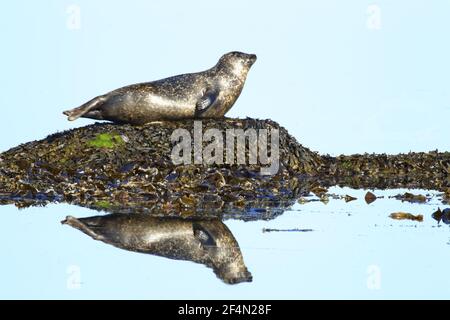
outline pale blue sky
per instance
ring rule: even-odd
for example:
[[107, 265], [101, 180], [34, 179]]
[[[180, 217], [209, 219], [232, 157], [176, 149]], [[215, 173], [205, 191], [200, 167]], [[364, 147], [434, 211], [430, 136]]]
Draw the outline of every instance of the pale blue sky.
[[[12, 1], [1, 4], [0, 31], [3, 43], [1, 55], [1, 87], [0, 150], [5, 150], [19, 143], [43, 137], [53, 132], [89, 124], [90, 119], [68, 123], [60, 111], [80, 105], [95, 96], [127, 84], [158, 79], [181, 73], [198, 71], [211, 67], [224, 52], [235, 50], [257, 53], [259, 59], [252, 69], [241, 97], [228, 115], [238, 117], [272, 118], [287, 128], [306, 146], [324, 153], [383, 152], [425, 151], [437, 148], [450, 150], [448, 125], [450, 97], [448, 92], [450, 44], [447, 40], [447, 32], [450, 28], [450, 3], [445, 1], [322, 1], [231, 1]], [[66, 10], [72, 3], [80, 7], [81, 29], [71, 30], [67, 27], [69, 16]], [[375, 3], [380, 10], [380, 30], [367, 28], [367, 7]]]

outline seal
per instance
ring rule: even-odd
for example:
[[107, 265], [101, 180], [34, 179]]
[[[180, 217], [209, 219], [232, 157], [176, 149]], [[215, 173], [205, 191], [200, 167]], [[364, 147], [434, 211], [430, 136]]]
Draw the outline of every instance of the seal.
[[192, 118], [222, 118], [233, 106], [242, 91], [248, 73], [257, 58], [255, 54], [248, 54], [234, 51], [223, 55], [215, 66], [203, 72], [178, 75], [160, 80], [126, 86], [97, 97], [78, 107], [63, 112], [71, 122], [81, 117], [99, 120], [108, 120], [113, 122], [134, 124], [139, 125], [154, 121], [187, 119]]
[[145, 214], [128, 214], [115, 213], [107, 215], [78, 218], [68, 216], [62, 223], [78, 229], [92, 238], [125, 250], [160, 256], [176, 260], [184, 260], [202, 264], [213, 269], [216, 276], [226, 283], [233, 284], [252, 281], [252, 276], [245, 264], [238, 243], [231, 232], [223, 222], [218, 219], [189, 219], [153, 217]]

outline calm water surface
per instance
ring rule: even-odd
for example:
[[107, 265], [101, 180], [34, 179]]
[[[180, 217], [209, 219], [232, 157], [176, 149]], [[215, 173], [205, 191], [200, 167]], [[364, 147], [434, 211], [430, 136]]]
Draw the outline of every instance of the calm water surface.
[[[371, 298], [450, 298], [450, 279], [446, 276], [450, 263], [450, 227], [433, 219], [431, 215], [438, 207], [442, 209], [449, 207], [442, 204], [437, 192], [416, 189], [410, 192], [432, 195], [430, 201], [424, 204], [407, 203], [387, 197], [408, 191], [404, 189], [373, 191], [378, 196], [386, 196], [368, 205], [364, 200], [365, 191], [334, 187], [328, 191], [342, 195], [348, 194], [359, 198], [351, 202], [331, 199], [327, 204], [318, 201], [301, 204], [297, 203], [275, 219], [267, 221], [248, 221], [226, 219], [224, 222], [239, 245], [246, 266], [254, 281], [231, 285], [225, 283], [214, 274], [213, 270], [201, 264], [123, 250], [92, 238], [76, 229], [59, 222], [69, 215], [79, 218], [108, 214], [80, 207], [63, 204], [52, 204], [45, 207], [33, 207], [20, 210], [12, 205], [0, 207], [1, 215], [0, 231], [2, 258], [0, 277], [1, 285], [0, 298], [50, 298], [73, 299], [92, 298], [209, 299], [222, 298], [226, 299]], [[424, 222], [389, 219], [390, 213], [398, 211], [424, 215]], [[308, 232], [262, 232], [266, 229], [313, 229]]]

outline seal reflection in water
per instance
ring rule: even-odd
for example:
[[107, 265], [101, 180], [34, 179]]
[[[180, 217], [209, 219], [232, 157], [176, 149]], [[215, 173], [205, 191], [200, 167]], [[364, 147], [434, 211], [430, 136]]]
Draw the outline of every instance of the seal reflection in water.
[[165, 120], [174, 120], [194, 118], [222, 118], [231, 108], [241, 93], [249, 70], [256, 60], [256, 55], [239, 52], [231, 52], [222, 56], [216, 65], [210, 69], [203, 72], [179, 75], [156, 81], [127, 86], [97, 97], [77, 108], [62, 112], [68, 116], [68, 120], [75, 120], [81, 117], [102, 120], [107, 120], [120, 123], [143, 124], [154, 121]]
[[174, 218], [160, 218], [135, 214], [111, 214], [103, 216], [96, 216], [85, 218], [77, 218], [69, 216], [62, 222], [80, 230], [94, 239], [99, 240], [125, 250], [151, 254], [179, 260], [187, 260], [203, 264], [213, 269], [217, 277], [230, 284], [252, 281], [252, 276], [245, 266], [238, 243], [226, 225], [219, 220], [190, 220]]

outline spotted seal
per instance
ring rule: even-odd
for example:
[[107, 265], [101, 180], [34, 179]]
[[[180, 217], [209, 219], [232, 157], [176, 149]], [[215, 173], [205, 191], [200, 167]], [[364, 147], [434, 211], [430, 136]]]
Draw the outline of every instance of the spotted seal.
[[223, 222], [217, 219], [204, 220], [200, 219], [189, 219], [153, 217], [149, 215], [113, 213], [108, 215], [83, 218], [67, 217], [62, 223], [76, 228], [93, 238], [122, 249], [166, 257], [177, 260], [186, 260], [203, 264], [211, 268], [218, 277], [228, 284], [233, 284], [252, 281], [252, 276], [245, 265], [238, 243], [231, 232]]
[[140, 124], [162, 120], [175, 120], [193, 118], [221, 118], [228, 112], [238, 98], [243, 88], [249, 70], [256, 60], [256, 55], [239, 52], [231, 52], [222, 56], [215, 66], [203, 72], [184, 74], [151, 82], [135, 84], [123, 87], [97, 97], [74, 109], [68, 110], [63, 112], [71, 122], [81, 117], [99, 120], [107, 120], [119, 123]]

